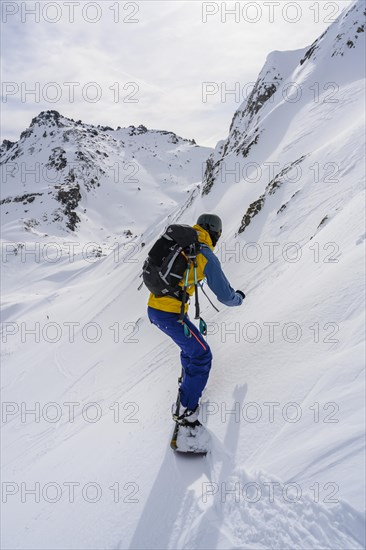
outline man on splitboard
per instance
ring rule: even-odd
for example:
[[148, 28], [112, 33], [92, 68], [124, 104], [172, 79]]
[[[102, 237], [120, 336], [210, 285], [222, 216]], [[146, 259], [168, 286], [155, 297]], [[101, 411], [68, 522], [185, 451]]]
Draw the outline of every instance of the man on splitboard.
[[[219, 261], [213, 252], [222, 232], [222, 221], [216, 214], [201, 214], [193, 227], [185, 225], [171, 225], [156, 242], [150, 251], [143, 268], [143, 279], [150, 292], [148, 303], [148, 317], [153, 324], [174, 340], [181, 350], [180, 356], [182, 369], [176, 403], [172, 406], [172, 411], [175, 427], [170, 446], [177, 452], [193, 454], [206, 454], [209, 449], [210, 438], [208, 433], [198, 420], [199, 408], [199, 400], [207, 383], [212, 361], [212, 354], [209, 346], [203, 337], [207, 332], [207, 328], [199, 313], [198, 292], [198, 283], [206, 279], [209, 287], [221, 303], [228, 306], [240, 306], [245, 296], [241, 290], [234, 291], [223, 272]], [[196, 309], [195, 319], [199, 319], [200, 330], [188, 318], [188, 300], [195, 293]]]
[[180, 387], [183, 377], [183, 368], [182, 370], [182, 374], [178, 381], [178, 385], [179, 387], [176, 402], [172, 407], [173, 420], [175, 420], [175, 426], [172, 437], [170, 442], [170, 446], [174, 451], [187, 454], [206, 455], [210, 446], [210, 437], [207, 431], [197, 419], [191, 422], [186, 419], [179, 421], [177, 417], [180, 405]]

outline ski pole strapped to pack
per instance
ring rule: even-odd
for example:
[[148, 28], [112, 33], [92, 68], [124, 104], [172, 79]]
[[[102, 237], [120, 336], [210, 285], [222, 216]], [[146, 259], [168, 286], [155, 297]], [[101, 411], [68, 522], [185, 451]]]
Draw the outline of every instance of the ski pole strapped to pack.
[[[183, 321], [185, 305], [187, 298], [188, 276], [191, 265], [194, 267], [195, 287], [197, 283], [196, 269], [197, 265], [196, 257], [199, 247], [197, 231], [193, 227], [186, 225], [174, 224], [167, 227], [166, 232], [154, 243], [143, 266], [143, 281], [152, 294], [159, 297], [168, 296], [174, 297], [182, 302], [181, 313], [179, 320]], [[196, 316], [199, 309], [197, 300], [196, 305]], [[183, 279], [183, 289], [181, 283]]]

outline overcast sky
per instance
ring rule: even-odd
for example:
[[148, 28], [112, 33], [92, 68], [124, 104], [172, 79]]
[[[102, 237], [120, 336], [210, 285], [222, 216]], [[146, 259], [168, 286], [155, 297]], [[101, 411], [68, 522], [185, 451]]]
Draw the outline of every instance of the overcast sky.
[[[9, 2], [2, 0], [2, 104], [1, 137], [14, 141], [41, 110], [54, 109], [66, 116], [86, 122], [116, 127], [143, 124], [149, 128], [173, 131], [184, 138], [193, 138], [201, 145], [214, 146], [218, 140], [227, 136], [232, 117], [243, 98], [231, 94], [225, 96], [225, 89], [236, 89], [245, 94], [261, 69], [269, 52], [276, 50], [291, 50], [309, 46], [352, 1], [281, 1], [203, 2], [194, 0], [121, 2], [105, 0], [101, 2], [77, 1]], [[203, 98], [202, 89], [212, 93]]]

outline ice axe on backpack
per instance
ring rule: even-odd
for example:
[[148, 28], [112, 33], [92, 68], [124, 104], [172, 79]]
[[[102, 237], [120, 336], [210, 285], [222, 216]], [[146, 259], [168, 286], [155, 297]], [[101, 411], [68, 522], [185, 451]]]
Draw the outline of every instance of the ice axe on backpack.
[[188, 261], [184, 279], [183, 291], [181, 307], [180, 314], [177, 321], [184, 324], [184, 332], [186, 337], [191, 337], [192, 333], [188, 325], [184, 323], [185, 309], [185, 306], [187, 298], [188, 278], [191, 265], [193, 264], [194, 279], [195, 293], [195, 318], [200, 320], [199, 327], [200, 333], [206, 336], [207, 334], [207, 325], [205, 321], [201, 318], [200, 314], [200, 310], [198, 294], [197, 266], [197, 259], [196, 254], [188, 257]]

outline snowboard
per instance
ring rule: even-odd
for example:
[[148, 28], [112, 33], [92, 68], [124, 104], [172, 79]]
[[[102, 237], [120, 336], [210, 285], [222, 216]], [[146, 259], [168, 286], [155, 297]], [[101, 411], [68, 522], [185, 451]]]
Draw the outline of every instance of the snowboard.
[[202, 456], [206, 455], [209, 450], [210, 444], [210, 435], [202, 424], [198, 420], [193, 423], [179, 424], [181, 423], [176, 422], [170, 444], [170, 446], [175, 452], [190, 455]]
[[[175, 423], [173, 434], [170, 442], [170, 446], [175, 452], [190, 455], [204, 456], [208, 453], [210, 446], [210, 435], [206, 429], [198, 419], [194, 422], [186, 422], [186, 424], [182, 424], [178, 422]], [[178, 392], [175, 404], [176, 410], [178, 410], [180, 394], [179, 393], [179, 389], [183, 379], [183, 369], [182, 373], [178, 379]]]
[[[191, 424], [187, 422], [183, 424], [176, 421], [172, 437], [170, 442], [170, 446], [175, 452], [190, 455], [202, 456], [206, 455], [209, 450], [210, 444], [210, 435], [202, 424], [197, 420]], [[181, 375], [178, 379], [178, 392], [175, 405], [176, 411], [178, 411], [180, 396], [179, 389], [183, 379], [183, 369]]]

